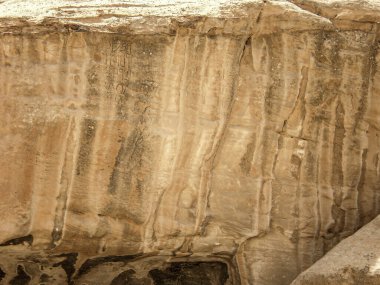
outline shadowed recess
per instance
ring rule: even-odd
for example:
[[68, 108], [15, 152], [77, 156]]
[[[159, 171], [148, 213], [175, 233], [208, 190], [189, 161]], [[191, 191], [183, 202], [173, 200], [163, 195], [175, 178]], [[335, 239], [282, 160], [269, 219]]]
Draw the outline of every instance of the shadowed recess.
[[157, 285], [181, 284], [186, 285], [200, 285], [225, 284], [229, 277], [228, 273], [228, 269], [226, 264], [221, 262], [200, 262], [192, 263], [180, 262], [178, 263], [172, 263], [169, 267], [164, 270], [154, 269], [149, 272], [150, 277], [154, 280], [154, 284]]
[[4, 246], [15, 245], [27, 243], [27, 244], [32, 245], [33, 241], [33, 236], [31, 235], [21, 237], [12, 239], [5, 242], [1, 244], [0, 245], [0, 246]]
[[30, 283], [31, 279], [31, 278], [25, 271], [23, 266], [19, 265], [18, 264], [17, 271], [17, 275], [11, 280], [9, 284], [12, 285], [26, 285]]

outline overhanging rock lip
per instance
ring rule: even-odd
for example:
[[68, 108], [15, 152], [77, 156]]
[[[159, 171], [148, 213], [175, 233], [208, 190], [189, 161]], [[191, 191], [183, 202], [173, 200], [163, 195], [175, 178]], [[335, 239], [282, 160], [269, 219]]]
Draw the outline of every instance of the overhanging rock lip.
[[[43, 30], [47, 25], [52, 29], [56, 27], [69, 26], [92, 31], [142, 34], [163, 33], [170, 33], [179, 26], [193, 28], [197, 26], [198, 32], [208, 32], [213, 27], [234, 33], [240, 30], [243, 34], [247, 27], [240, 27], [235, 31], [232, 27], [228, 27], [228, 22], [243, 21], [246, 25], [257, 16], [263, 4], [263, 0], [237, 0], [233, 1], [221, 0], [208, 0], [206, 6], [202, 0], [184, 1], [162, 0], [158, 1], [144, 0], [134, 0], [126, 2], [121, 0], [111, 1], [92, 0], [88, 1], [74, 1], [63, 0], [49, 1], [35, 0], [31, 3], [20, 0], [6, 1], [0, 4], [0, 31], [7, 32], [19, 28], [27, 29], [31, 27]], [[207, 23], [203, 22], [207, 17]]]
[[[17, 0], [3, 2], [0, 6], [0, 33], [37, 33], [47, 31], [62, 31], [62, 29], [77, 31], [88, 31], [127, 34], [173, 34], [180, 29], [187, 30], [189, 34], [225, 34], [237, 36], [241, 35], [266, 34], [288, 30], [293, 31], [327, 29], [334, 28], [329, 19], [305, 10], [286, 0], [214, 0], [208, 1], [206, 6], [202, 0], [194, 0], [189, 2], [168, 0], [155, 1], [139, 0], [128, 1], [128, 4], [120, 0], [113, 1], [112, 4], [104, 5], [105, 1], [93, 0], [82, 2], [64, 0], [48, 1], [36, 0], [31, 3]], [[293, 23], [288, 21], [290, 16], [299, 19]]]
[[[20, 29], [25, 33], [35, 33], [39, 32], [65, 29], [126, 34], [173, 34], [181, 27], [198, 34], [205, 34], [209, 33], [238, 35], [267, 34], [286, 30], [293, 31], [325, 29], [329, 30], [334, 29], [334, 21], [345, 20], [343, 21], [380, 23], [380, 0], [364, 0], [360, 6], [356, 0], [219, 0], [208, 0], [206, 6], [203, 0], [161, 0], [157, 1], [149, 0], [132, 0], [127, 2], [122, 0], [107, 1], [101, 0], [75, 1], [63, 0], [46, 1], [38, 0], [26, 2], [22, 0], [5, 0], [0, 5], [0, 33], [19, 33]], [[343, 9], [341, 13], [335, 14], [336, 8]], [[297, 20], [291, 24], [289, 17]], [[364, 19], [361, 15], [370, 15]]]

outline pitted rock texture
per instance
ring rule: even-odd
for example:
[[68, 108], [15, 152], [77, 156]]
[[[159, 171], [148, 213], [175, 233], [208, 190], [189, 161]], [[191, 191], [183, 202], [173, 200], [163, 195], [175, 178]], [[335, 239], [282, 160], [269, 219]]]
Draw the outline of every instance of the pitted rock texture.
[[344, 240], [335, 247], [315, 264], [310, 268], [301, 274], [291, 285], [373, 285], [380, 284], [380, 215], [353, 235]]
[[380, 1], [264, 1], [259, 0], [211, 1], [207, 5], [202, 1], [27, 1], [13, 0], [0, 3], [0, 190], [0, 283], [12, 284], [199, 284], [200, 275], [206, 284], [244, 284], [267, 285], [290, 284], [298, 274], [309, 267], [340, 241], [380, 214], [380, 62], [379, 43]]

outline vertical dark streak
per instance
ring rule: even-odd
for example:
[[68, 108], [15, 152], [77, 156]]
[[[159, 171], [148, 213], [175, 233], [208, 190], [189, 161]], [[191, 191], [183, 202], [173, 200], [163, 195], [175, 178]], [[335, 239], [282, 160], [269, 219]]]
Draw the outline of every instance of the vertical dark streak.
[[362, 225], [363, 222], [366, 221], [366, 216], [365, 218], [364, 210], [361, 205], [362, 205], [362, 202], [366, 199], [365, 197], [365, 193], [363, 193], [364, 189], [365, 181], [366, 177], [367, 159], [368, 150], [367, 149], [363, 149], [361, 162], [362, 164], [360, 178], [357, 188], [358, 194], [358, 198], [357, 202], [358, 208], [358, 226]]
[[54, 264], [53, 267], [56, 267], [61, 266], [64, 270], [67, 276], [68, 284], [71, 285], [72, 283], [72, 277], [75, 272], [75, 266], [77, 259], [78, 253], [70, 253], [68, 254], [64, 254], [56, 256], [59, 257], [64, 257], [66, 258], [62, 261]]
[[6, 274], [0, 267], [0, 282], [6, 275]]

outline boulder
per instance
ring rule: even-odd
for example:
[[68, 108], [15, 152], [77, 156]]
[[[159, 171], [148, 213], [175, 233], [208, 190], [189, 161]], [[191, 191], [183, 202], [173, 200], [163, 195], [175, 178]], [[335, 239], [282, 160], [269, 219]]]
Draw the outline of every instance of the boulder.
[[292, 285], [375, 285], [380, 284], [380, 216], [379, 216], [351, 236], [342, 241], [318, 261], [307, 270], [298, 276]]

